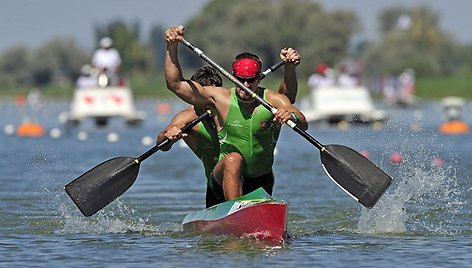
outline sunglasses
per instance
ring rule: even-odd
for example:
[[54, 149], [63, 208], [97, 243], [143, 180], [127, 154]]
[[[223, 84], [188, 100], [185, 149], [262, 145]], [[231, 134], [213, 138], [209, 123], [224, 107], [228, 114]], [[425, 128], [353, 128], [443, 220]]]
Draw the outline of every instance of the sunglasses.
[[235, 77], [242, 83], [246, 82], [250, 84], [250, 83], [254, 83], [257, 79], [257, 77], [245, 78], [239, 77]]

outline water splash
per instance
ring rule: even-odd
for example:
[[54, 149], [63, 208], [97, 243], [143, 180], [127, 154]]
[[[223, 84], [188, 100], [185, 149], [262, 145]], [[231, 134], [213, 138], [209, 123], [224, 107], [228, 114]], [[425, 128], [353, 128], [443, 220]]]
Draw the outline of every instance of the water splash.
[[137, 233], [145, 235], [159, 235], [179, 231], [180, 225], [176, 223], [167, 223], [151, 222], [151, 216], [144, 216], [126, 205], [124, 201], [120, 199], [116, 200], [92, 217], [88, 218], [84, 217], [70, 200], [63, 189], [64, 181], [64, 177], [75, 177], [74, 171], [70, 171], [70, 167], [63, 166], [56, 156], [52, 149], [39, 145], [36, 149], [31, 157], [27, 159], [27, 166], [32, 168], [27, 169], [24, 176], [31, 182], [26, 187], [32, 201], [30, 205], [35, 208], [34, 212], [24, 211], [26, 215], [24, 219], [29, 228], [35, 227], [35, 233], [85, 234], [110, 233], [114, 234], [127, 233]]
[[126, 206], [120, 199], [114, 201], [114, 204], [109, 207], [106, 210], [98, 212], [94, 217], [87, 218], [72, 211], [70, 206], [60, 205], [61, 217], [63, 224], [62, 229], [55, 231], [59, 233], [138, 233], [146, 235], [152, 235], [161, 234], [167, 232], [175, 232], [179, 229], [179, 225], [175, 224], [171, 226], [167, 223], [161, 224], [156, 224], [150, 221], [151, 216], [144, 218], [138, 216], [136, 211]]
[[399, 166], [398, 174], [394, 178], [395, 182], [390, 189], [391, 191], [386, 193], [372, 210], [363, 210], [358, 223], [358, 232], [366, 234], [380, 234], [395, 233], [400, 234], [404, 233], [413, 234], [419, 232], [425, 235], [435, 235], [439, 234], [448, 235], [454, 232], [452, 224], [454, 218], [463, 203], [460, 199], [460, 192], [457, 181], [455, 169], [451, 166], [445, 168], [417, 159], [432, 159], [428, 153], [419, 152]]

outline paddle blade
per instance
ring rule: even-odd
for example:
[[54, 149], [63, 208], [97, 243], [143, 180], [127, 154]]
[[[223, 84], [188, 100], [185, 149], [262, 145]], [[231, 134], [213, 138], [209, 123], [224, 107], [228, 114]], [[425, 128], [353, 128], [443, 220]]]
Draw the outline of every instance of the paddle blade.
[[65, 190], [70, 197], [83, 214], [85, 216], [91, 216], [123, 194], [133, 184], [137, 177], [139, 169], [139, 162], [135, 161], [135, 158], [127, 157], [118, 157], [106, 161], [96, 166], [65, 186]]
[[320, 150], [322, 165], [326, 172], [333, 181], [345, 191], [364, 206], [368, 208], [372, 208], [392, 182], [392, 178], [387, 174], [366, 158], [357, 152], [345, 146], [339, 145], [327, 145], [324, 150]]

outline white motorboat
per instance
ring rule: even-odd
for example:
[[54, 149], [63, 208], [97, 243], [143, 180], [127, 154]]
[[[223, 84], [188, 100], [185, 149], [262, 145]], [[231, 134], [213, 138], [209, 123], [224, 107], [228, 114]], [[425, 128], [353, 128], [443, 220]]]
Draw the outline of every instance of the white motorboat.
[[387, 113], [383, 110], [376, 109], [374, 105], [371, 97], [367, 88], [359, 86], [355, 87], [342, 87], [335, 86], [331, 87], [321, 87], [310, 93], [309, 97], [303, 101], [301, 109], [306, 117], [308, 122], [320, 122], [337, 123], [341, 122], [356, 123], [372, 123], [385, 121], [387, 118]]
[[109, 118], [116, 117], [120, 117], [129, 125], [136, 125], [143, 121], [146, 117], [146, 113], [143, 111], [139, 111], [135, 110], [133, 97], [131, 89], [128, 87], [117, 86], [103, 87], [96, 86], [98, 87], [89, 87], [77, 88], [74, 93], [73, 98], [70, 104], [70, 111], [62, 114], [60, 120], [65, 123], [68, 122], [74, 125], [78, 124], [88, 118], [92, 118], [97, 126], [103, 126], [107, 125]]

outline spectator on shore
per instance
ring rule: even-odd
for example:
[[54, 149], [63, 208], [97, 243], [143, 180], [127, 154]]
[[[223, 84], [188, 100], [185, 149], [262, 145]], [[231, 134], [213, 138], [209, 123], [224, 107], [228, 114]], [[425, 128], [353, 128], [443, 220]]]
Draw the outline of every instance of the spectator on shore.
[[329, 67], [325, 64], [318, 64], [315, 69], [315, 73], [310, 76], [308, 80], [308, 86], [311, 92], [321, 87], [327, 87], [334, 86], [335, 84], [335, 80]]
[[92, 59], [92, 67], [97, 68], [100, 74], [106, 74], [110, 83], [114, 85], [118, 84], [120, 79], [118, 74], [120, 70], [121, 64], [121, 58], [119, 52], [113, 46], [113, 40], [108, 37], [103, 37], [99, 43], [100, 47], [94, 53]]

